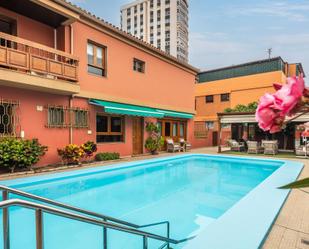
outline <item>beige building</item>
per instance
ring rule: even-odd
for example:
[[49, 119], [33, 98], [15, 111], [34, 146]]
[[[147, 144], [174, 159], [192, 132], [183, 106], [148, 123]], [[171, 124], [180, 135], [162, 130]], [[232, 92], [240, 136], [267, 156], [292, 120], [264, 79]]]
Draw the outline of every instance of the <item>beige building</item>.
[[188, 60], [188, 0], [138, 0], [121, 7], [121, 28], [125, 31], [176, 57], [180, 60], [187, 62]]

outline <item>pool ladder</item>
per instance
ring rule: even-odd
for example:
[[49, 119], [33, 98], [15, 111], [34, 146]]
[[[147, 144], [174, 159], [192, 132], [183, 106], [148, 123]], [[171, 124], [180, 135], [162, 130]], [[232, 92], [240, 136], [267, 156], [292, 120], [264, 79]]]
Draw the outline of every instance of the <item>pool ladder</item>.
[[[9, 207], [15, 206], [35, 210], [36, 249], [44, 249], [43, 222], [43, 213], [47, 213], [77, 221], [102, 227], [103, 229], [103, 242], [102, 249], [115, 249], [113, 248], [108, 248], [108, 236], [107, 229], [110, 229], [120, 231], [139, 236], [143, 238], [143, 242], [142, 249], [148, 249], [148, 239], [152, 239], [164, 242], [158, 249], [170, 248], [170, 244], [179, 244], [187, 241], [195, 237], [191, 237], [179, 240], [171, 239], [170, 236], [170, 225], [169, 221], [165, 221], [143, 225], [139, 225], [119, 219], [69, 205], [46, 198], [35, 195], [19, 190], [5, 186], [0, 185], [0, 189], [2, 192], [2, 200], [0, 203], [0, 207], [3, 211], [3, 242], [4, 244], [3, 249], [10, 249], [10, 232], [9, 211]], [[166, 237], [152, 233], [146, 232], [138, 229], [166, 224]], [[30, 201], [19, 199], [9, 199], [9, 194], [13, 194], [33, 200], [52, 205], [53, 206], [49, 206]]]

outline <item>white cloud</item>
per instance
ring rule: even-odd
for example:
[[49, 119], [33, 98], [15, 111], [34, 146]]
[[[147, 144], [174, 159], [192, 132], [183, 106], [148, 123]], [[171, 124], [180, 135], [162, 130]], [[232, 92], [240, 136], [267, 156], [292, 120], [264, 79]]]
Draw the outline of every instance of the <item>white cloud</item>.
[[299, 22], [309, 21], [308, 15], [309, 7], [309, 3], [298, 3], [294, 2], [292, 3], [288, 3], [283, 1], [279, 2], [274, 1], [270, 2], [270, 0], [267, 4], [263, 3], [264, 4], [259, 4], [252, 6], [248, 6], [232, 9], [231, 13], [235, 15], [248, 15], [246, 16], [255, 15], [261, 15], [274, 17], [287, 18], [287, 19]]
[[190, 33], [189, 44], [190, 52], [189, 50], [190, 59], [190, 63], [203, 69], [208, 69], [217, 67], [226, 66], [237, 63], [245, 62], [247, 58], [248, 54], [246, 52], [251, 49], [248, 48], [251, 46], [245, 43], [232, 41], [228, 38], [226, 34], [222, 33], [212, 33], [209, 32], [205, 33]]

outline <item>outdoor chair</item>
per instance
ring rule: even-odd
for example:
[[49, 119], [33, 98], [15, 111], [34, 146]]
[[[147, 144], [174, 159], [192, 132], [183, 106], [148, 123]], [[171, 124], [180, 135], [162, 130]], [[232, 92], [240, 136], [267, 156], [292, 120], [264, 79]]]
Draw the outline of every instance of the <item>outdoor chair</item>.
[[181, 147], [180, 144], [176, 143], [174, 143], [173, 139], [166, 139], [167, 147], [167, 152], [173, 152], [173, 153], [177, 151], [179, 152], [181, 151]]
[[265, 149], [261, 146], [259, 142], [255, 141], [247, 141], [248, 150], [247, 151], [248, 155], [250, 153], [259, 154], [257, 153], [262, 153], [264, 150]]
[[274, 155], [278, 154], [278, 142], [276, 140], [272, 140], [268, 141], [264, 140], [262, 143], [262, 144], [264, 148], [264, 154], [267, 155]]
[[243, 151], [245, 150], [245, 146], [244, 143], [240, 142], [242, 143], [240, 143], [235, 140], [229, 140], [228, 142], [229, 148], [230, 146], [231, 151]]
[[307, 152], [306, 150], [306, 146], [304, 145], [297, 146], [295, 149], [296, 156], [309, 156], [309, 143], [307, 146]]
[[192, 146], [191, 145], [190, 143], [186, 141], [182, 138], [179, 139], [180, 146], [182, 151], [186, 151], [190, 150]]

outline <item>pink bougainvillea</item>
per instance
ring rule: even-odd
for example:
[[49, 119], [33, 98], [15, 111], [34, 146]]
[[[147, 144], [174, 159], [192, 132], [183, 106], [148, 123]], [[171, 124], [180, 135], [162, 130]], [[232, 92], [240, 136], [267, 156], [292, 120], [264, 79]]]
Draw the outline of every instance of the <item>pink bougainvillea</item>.
[[275, 133], [281, 131], [282, 127], [283, 127], [286, 116], [291, 116], [297, 113], [300, 109], [302, 105], [301, 101], [303, 96], [307, 96], [309, 90], [305, 88], [305, 83], [302, 75], [298, 77], [291, 77], [287, 79], [287, 83], [283, 85], [275, 83], [274, 87], [277, 91], [273, 94], [266, 93], [265, 95], [260, 98], [259, 104], [255, 116], [260, 128], [271, 133]]

